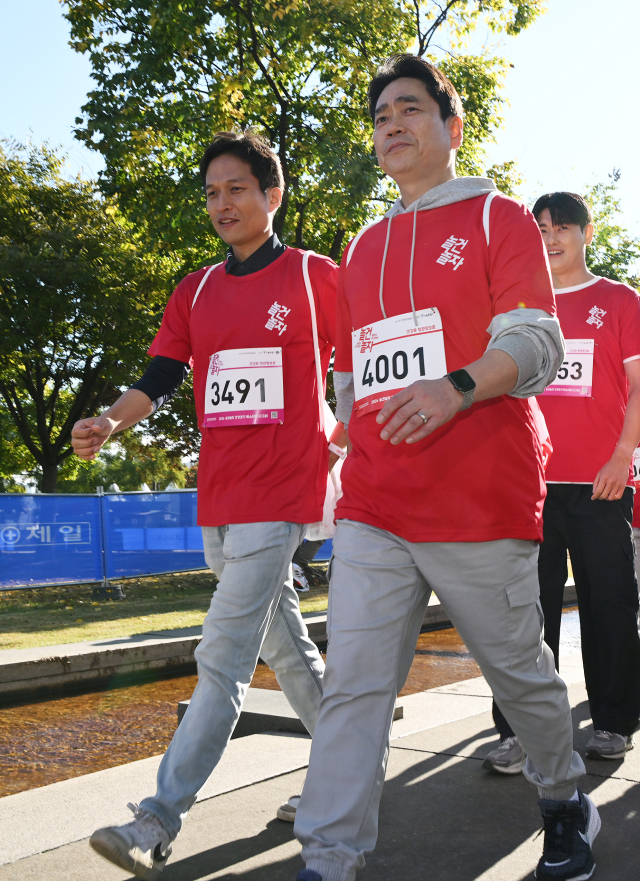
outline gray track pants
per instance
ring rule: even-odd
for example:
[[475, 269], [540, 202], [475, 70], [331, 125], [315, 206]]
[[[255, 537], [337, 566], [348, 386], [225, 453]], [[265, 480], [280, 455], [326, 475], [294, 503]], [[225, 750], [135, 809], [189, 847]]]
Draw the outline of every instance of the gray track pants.
[[198, 669], [198, 683], [188, 708], [159, 767], [156, 796], [142, 801], [141, 806], [157, 815], [172, 837], [178, 834], [184, 817], [196, 799], [196, 795], [220, 760], [238, 719], [259, 655], [274, 671], [284, 693], [307, 729], [313, 732], [322, 692], [323, 661], [302, 619], [292, 578], [291, 559], [304, 534], [304, 526], [285, 522], [266, 522], [202, 528], [206, 561], [220, 580], [204, 622], [202, 640], [195, 653]]
[[388, 756], [390, 731], [394, 701], [408, 674], [431, 589], [435, 590], [492, 689], [498, 703], [529, 755], [524, 773], [544, 798], [565, 799], [574, 795], [577, 780], [585, 771], [581, 758], [573, 750], [573, 732], [566, 687], [555, 671], [553, 655], [542, 639], [542, 616], [538, 605], [537, 546], [534, 542], [510, 539], [483, 543], [412, 543], [374, 527], [351, 521], [340, 521], [334, 541], [329, 612], [329, 647], [323, 685], [324, 692], [313, 740], [309, 768], [294, 827], [307, 867], [318, 872], [325, 881], [351, 881], [376, 843], [378, 810]]

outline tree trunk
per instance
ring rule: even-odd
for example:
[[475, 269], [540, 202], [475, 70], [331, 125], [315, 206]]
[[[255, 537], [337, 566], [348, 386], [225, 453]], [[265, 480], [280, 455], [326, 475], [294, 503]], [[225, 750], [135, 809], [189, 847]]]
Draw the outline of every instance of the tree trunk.
[[339, 229], [335, 235], [328, 256], [335, 262], [337, 262], [342, 252], [342, 245], [346, 232], [344, 229]]
[[58, 464], [52, 464], [47, 463], [42, 466], [42, 472], [41, 493], [56, 493], [57, 480]]

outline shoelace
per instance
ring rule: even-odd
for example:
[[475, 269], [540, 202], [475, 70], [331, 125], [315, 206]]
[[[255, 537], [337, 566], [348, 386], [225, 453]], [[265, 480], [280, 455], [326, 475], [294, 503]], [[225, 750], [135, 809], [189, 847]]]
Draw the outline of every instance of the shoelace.
[[544, 856], [549, 859], [555, 860], [559, 857], [564, 858], [570, 850], [569, 846], [577, 819], [577, 813], [565, 804], [557, 808], [543, 810], [542, 814], [543, 822], [543, 828], [539, 830], [537, 837], [543, 832], [545, 833]]
[[147, 828], [152, 830], [155, 835], [159, 831], [164, 838], [166, 833], [160, 820], [152, 813], [134, 803], [128, 803], [127, 807], [134, 815], [135, 820], [144, 823]]

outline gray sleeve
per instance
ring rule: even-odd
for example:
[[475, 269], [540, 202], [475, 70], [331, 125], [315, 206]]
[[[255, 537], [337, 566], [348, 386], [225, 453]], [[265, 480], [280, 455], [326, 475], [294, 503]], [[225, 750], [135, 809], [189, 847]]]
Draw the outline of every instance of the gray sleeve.
[[334, 371], [333, 378], [334, 388], [336, 395], [336, 416], [337, 420], [343, 422], [346, 428], [349, 422], [355, 400], [353, 372], [342, 372]]
[[518, 368], [518, 380], [510, 395], [519, 398], [525, 398], [540, 394], [555, 377], [564, 357], [565, 344], [558, 320], [543, 310], [522, 308], [498, 315], [494, 317], [487, 331], [492, 336], [486, 349], [498, 349], [504, 351], [512, 357]]

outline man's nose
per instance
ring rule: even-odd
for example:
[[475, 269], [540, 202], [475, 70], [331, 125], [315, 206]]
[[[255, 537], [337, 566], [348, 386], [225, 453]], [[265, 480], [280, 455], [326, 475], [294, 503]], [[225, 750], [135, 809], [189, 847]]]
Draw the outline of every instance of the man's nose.
[[401, 133], [405, 131], [404, 121], [402, 115], [399, 111], [392, 111], [388, 127], [387, 134], [388, 137], [392, 137], [396, 134]]

